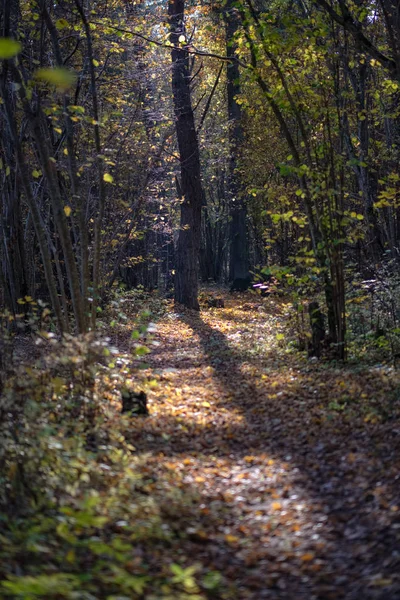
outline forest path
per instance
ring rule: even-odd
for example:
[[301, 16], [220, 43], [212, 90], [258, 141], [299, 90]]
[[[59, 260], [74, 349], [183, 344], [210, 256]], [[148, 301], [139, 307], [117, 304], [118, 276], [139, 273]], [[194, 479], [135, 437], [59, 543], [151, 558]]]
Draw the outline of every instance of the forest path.
[[166, 478], [169, 471], [180, 477], [178, 508], [163, 508], [163, 517], [177, 533], [177, 549], [193, 563], [221, 572], [225, 580], [209, 597], [244, 599], [324, 600], [377, 598], [400, 599], [400, 465], [399, 376], [391, 369], [338, 368], [315, 363], [286, 350], [282, 340], [291, 306], [280, 299], [241, 295], [225, 298], [225, 309], [210, 309], [197, 314], [190, 311], [169, 313], [158, 323], [157, 339], [160, 344], [150, 356], [146, 376], [159, 383], [150, 394], [150, 417], [133, 422], [130, 437], [139, 453], [147, 453], [149, 469], [157, 482]]

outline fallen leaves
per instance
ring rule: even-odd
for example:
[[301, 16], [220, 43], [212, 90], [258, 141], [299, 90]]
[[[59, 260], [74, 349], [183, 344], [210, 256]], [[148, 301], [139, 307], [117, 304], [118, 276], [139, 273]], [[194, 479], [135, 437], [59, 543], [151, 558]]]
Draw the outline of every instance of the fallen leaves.
[[[279, 299], [241, 303], [226, 295], [224, 310], [208, 310], [202, 314], [167, 312], [158, 323], [146, 368], [126, 373], [126, 380], [148, 393], [150, 415], [143, 419], [122, 419], [115, 401], [111, 376], [102, 399], [109, 417], [98, 426], [111, 438], [89, 462], [75, 457], [69, 461], [76, 471], [65, 493], [73, 507], [83, 501], [80, 514], [64, 512], [49, 543], [35, 542], [35, 553], [51, 556], [53, 540], [62, 536], [67, 548], [60, 556], [64, 564], [81, 572], [81, 560], [87, 570], [87, 551], [99, 557], [105, 569], [112, 555], [122, 569], [106, 575], [107, 586], [118, 579], [126, 597], [148, 598], [142, 590], [149, 572], [160, 585], [159, 598], [177, 597], [171, 584], [187, 590], [188, 597], [217, 598], [223, 600], [289, 600], [293, 598], [350, 599], [397, 598], [400, 594], [399, 544], [400, 540], [400, 437], [398, 394], [400, 379], [393, 369], [344, 368], [308, 362], [304, 357], [288, 350], [282, 342], [290, 307]], [[67, 379], [51, 380], [55, 395], [67, 386]], [[56, 453], [67, 440], [52, 437], [50, 449]], [[84, 503], [98, 502], [92, 515]], [[89, 537], [82, 538], [85, 527], [92, 527]], [[9, 554], [6, 539], [0, 539]], [[80, 556], [83, 539], [85, 556]], [[129, 337], [132, 325], [127, 321]]]
[[[163, 447], [163, 456], [157, 459], [157, 471], [165, 465], [183, 473], [184, 485], [196, 490], [202, 499], [193, 511], [187, 535], [194, 554], [226, 575], [236, 591], [225, 598], [270, 598], [268, 590], [279, 589], [285, 598], [314, 595], [329, 598], [357, 596], [368, 598], [368, 590], [373, 588], [367, 572], [380, 572], [375, 588], [400, 585], [399, 575], [393, 576], [393, 561], [384, 560], [394, 541], [382, 538], [382, 550], [374, 550], [376, 536], [396, 518], [399, 501], [398, 479], [393, 479], [400, 462], [389, 445], [381, 443], [392, 428], [385, 417], [389, 401], [400, 383], [395, 372], [328, 368], [309, 362], [299, 355], [287, 353], [282, 341], [289, 308], [278, 299], [252, 303], [241, 305], [231, 297], [226, 297], [224, 310], [166, 316], [158, 325], [157, 339], [160, 343], [149, 358], [151, 368], [142, 375], [148, 378], [159, 377], [159, 385], [149, 393], [152, 415], [145, 423], [135, 423], [131, 435], [143, 450]], [[361, 562], [354, 564], [352, 554], [361, 540], [363, 551]], [[377, 492], [379, 480], [388, 482], [384, 492]], [[374, 504], [364, 502], [368, 492], [374, 499]], [[232, 560], [244, 564], [231, 571]], [[171, 436], [167, 442], [162, 442], [161, 431]], [[400, 540], [400, 531], [394, 528], [396, 540]], [[364, 523], [363, 529], [357, 529], [359, 521]]]

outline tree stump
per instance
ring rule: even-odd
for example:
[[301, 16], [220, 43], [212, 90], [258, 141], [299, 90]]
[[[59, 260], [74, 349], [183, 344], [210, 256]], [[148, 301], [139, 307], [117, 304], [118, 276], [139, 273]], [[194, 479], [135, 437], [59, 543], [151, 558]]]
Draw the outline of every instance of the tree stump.
[[149, 414], [147, 406], [147, 397], [144, 391], [134, 392], [129, 390], [125, 390], [121, 392], [122, 404], [122, 408], [121, 413], [129, 413], [133, 416], [139, 415], [146, 416]]
[[251, 278], [249, 277], [246, 277], [242, 278], [236, 278], [233, 282], [230, 289], [230, 292], [243, 292], [247, 291], [251, 284]]
[[225, 307], [223, 298], [211, 297], [207, 299], [207, 306], [210, 308], [223, 308]]

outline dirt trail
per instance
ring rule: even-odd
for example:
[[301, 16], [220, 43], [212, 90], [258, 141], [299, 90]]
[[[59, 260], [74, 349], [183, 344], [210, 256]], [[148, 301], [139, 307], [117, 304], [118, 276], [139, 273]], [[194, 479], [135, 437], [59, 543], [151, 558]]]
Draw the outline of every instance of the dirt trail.
[[225, 576], [223, 586], [209, 598], [240, 599], [325, 600], [400, 599], [400, 463], [399, 376], [391, 369], [338, 368], [316, 364], [287, 351], [282, 339], [290, 308], [285, 302], [268, 299], [263, 302], [244, 297], [226, 298], [226, 309], [211, 309], [198, 314], [190, 312], [168, 313], [158, 325], [158, 348], [150, 355], [148, 377], [159, 382], [150, 396], [150, 417], [134, 424], [131, 438], [140, 453], [149, 453], [149, 468], [162, 475], [167, 469], [180, 473], [182, 501], [179, 513], [169, 515], [182, 551], [194, 562], [219, 571]]

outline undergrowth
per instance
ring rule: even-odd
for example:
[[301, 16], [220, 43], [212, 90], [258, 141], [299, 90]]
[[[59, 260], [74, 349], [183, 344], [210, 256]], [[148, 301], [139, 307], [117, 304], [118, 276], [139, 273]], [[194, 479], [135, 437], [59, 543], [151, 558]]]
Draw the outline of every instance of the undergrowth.
[[[133, 417], [120, 414], [122, 390], [145, 389], [152, 384], [138, 375], [143, 358], [153, 343], [151, 318], [164, 309], [162, 304], [140, 290], [116, 296], [100, 319], [100, 333], [59, 339], [47, 328], [31, 327], [30, 341], [33, 347], [42, 347], [38, 359], [18, 365], [8, 363], [0, 404], [0, 597], [25, 600], [55, 598], [87, 600], [160, 599], [205, 599], [204, 591], [218, 585], [218, 575], [206, 571], [182, 554], [169, 559], [169, 549], [182, 535], [169, 524], [181, 510], [179, 474], [168, 473], [168, 485], [154, 481], [147, 470], [147, 455], [141, 455], [123, 435]], [[7, 348], [11, 348], [8, 359], [12, 357], [13, 334], [5, 327]], [[122, 353], [113, 343], [119, 338], [125, 347]], [[102, 331], [112, 332], [107, 338]]]

